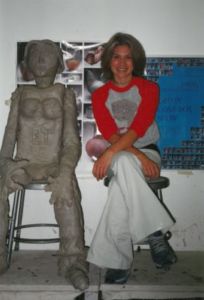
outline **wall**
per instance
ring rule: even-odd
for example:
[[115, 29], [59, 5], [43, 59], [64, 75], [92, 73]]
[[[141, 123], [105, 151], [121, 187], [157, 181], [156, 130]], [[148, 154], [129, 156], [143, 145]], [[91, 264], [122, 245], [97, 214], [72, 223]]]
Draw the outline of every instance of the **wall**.
[[[118, 31], [128, 32], [136, 36], [144, 45], [147, 55], [200, 56], [204, 55], [204, 42], [203, 35], [204, 21], [203, 17], [204, 9], [204, 0], [126, 0], [105, 0], [101, 1], [91, 0], [20, 0], [16, 1], [8, 0], [0, 0], [0, 44], [1, 48], [0, 69], [0, 143], [2, 139], [9, 109], [5, 102], [9, 98], [16, 85], [15, 78], [16, 56], [16, 42], [34, 39], [49, 38], [54, 40], [93, 41], [104, 41], [112, 34]], [[203, 233], [204, 223], [204, 205], [203, 201], [204, 189], [203, 181], [204, 177], [203, 171], [170, 171], [164, 170], [163, 174], [169, 176], [172, 185], [163, 193], [167, 204], [177, 219], [177, 223], [173, 229], [174, 236], [172, 242], [176, 249], [193, 250], [204, 250], [204, 237]], [[83, 197], [83, 206], [85, 215], [86, 235], [87, 245], [90, 242], [106, 197], [106, 189], [101, 183], [97, 183], [90, 174], [83, 174], [78, 174]], [[42, 195], [41, 211], [54, 218], [52, 209], [45, 200], [46, 196]], [[28, 203], [27, 212], [28, 219], [35, 219], [35, 212], [32, 214]], [[36, 205], [36, 212], [40, 211]]]

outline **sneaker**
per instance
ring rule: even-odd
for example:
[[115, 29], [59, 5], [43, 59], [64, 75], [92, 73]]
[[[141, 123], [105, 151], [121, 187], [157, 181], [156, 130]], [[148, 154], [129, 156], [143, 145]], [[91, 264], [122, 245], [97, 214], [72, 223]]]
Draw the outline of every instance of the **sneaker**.
[[160, 231], [158, 231], [149, 236], [148, 240], [150, 247], [151, 255], [154, 262], [157, 268], [169, 269], [170, 265], [176, 263], [177, 259], [177, 257], [174, 251], [170, 245], [169, 244], [167, 239], [164, 234]]
[[129, 268], [128, 270], [120, 269], [107, 269], [105, 276], [105, 283], [112, 284], [122, 284], [126, 283], [129, 277], [130, 272]]

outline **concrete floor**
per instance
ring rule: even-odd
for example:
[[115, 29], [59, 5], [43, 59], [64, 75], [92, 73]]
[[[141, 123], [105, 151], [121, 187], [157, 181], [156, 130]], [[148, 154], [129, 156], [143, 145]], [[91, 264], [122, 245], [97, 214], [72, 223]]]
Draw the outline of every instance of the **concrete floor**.
[[99, 291], [104, 300], [115, 299], [169, 299], [175, 298], [179, 299], [186, 298], [204, 298], [204, 252], [178, 252], [178, 262], [167, 272], [155, 269], [148, 250], [143, 250], [140, 252], [135, 252], [135, 257], [131, 275], [126, 285], [110, 285], [104, 284], [104, 274], [105, 270], [101, 270], [91, 264], [90, 269], [90, 288], [83, 294], [79, 291], [75, 290], [65, 279], [57, 275], [57, 253], [54, 251], [24, 251], [14, 252], [10, 269], [0, 277], [0, 300], [71, 300], [78, 296], [85, 299], [94, 300], [98, 299]]
[[174, 299], [193, 298], [197, 297], [204, 298], [204, 252], [178, 252], [178, 262], [174, 265], [173, 265], [169, 271], [163, 271], [155, 268], [148, 250], [143, 250], [138, 253], [136, 251], [134, 262], [132, 269], [132, 273], [127, 285], [120, 286], [112, 285], [106, 285], [102, 284], [100, 288], [101, 289], [105, 300], [110, 299]]

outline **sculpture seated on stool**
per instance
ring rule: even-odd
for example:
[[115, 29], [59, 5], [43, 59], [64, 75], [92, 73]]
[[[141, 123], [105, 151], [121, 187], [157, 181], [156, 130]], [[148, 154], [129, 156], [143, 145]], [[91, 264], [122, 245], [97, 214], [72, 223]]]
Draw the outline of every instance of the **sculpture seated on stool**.
[[[60, 273], [70, 280], [75, 288], [83, 290], [88, 287], [88, 280], [84, 238], [84, 231], [82, 211], [80, 203], [81, 197], [80, 191], [75, 173], [75, 169], [81, 154], [81, 144], [77, 124], [77, 113], [75, 97], [72, 90], [59, 83], [53, 84], [56, 74], [62, 72], [64, 67], [61, 49], [55, 43], [49, 40], [33, 41], [28, 43], [25, 49], [24, 62], [34, 78], [37, 85], [24, 85], [17, 87], [11, 98], [11, 106], [0, 155], [0, 274], [7, 270], [6, 255], [6, 239], [8, 224], [8, 195], [34, 180], [48, 180], [47, 191], [51, 191], [51, 197], [50, 201], [54, 206], [55, 216], [59, 226], [60, 240], [60, 245], [58, 265]], [[16, 146], [16, 153], [13, 159], [13, 153]]]

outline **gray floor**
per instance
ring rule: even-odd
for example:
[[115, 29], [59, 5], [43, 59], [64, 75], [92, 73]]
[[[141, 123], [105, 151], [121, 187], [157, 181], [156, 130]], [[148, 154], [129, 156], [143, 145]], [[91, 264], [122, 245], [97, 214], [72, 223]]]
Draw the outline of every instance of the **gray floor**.
[[[104, 284], [104, 271], [97, 268], [92, 265], [90, 267], [90, 286], [85, 295], [85, 299], [94, 300], [98, 298], [98, 293], [100, 289], [103, 299], [152, 299], [189, 298], [204, 297], [204, 252], [178, 252], [178, 262], [167, 272], [155, 269], [148, 250], [142, 250], [140, 253], [136, 252], [131, 277], [126, 285], [110, 285]], [[65, 279], [57, 275], [57, 253], [53, 251], [21, 251], [14, 253], [10, 269], [0, 277], [0, 300], [34, 300], [66, 300], [72, 299], [82, 294], [75, 290]]]

